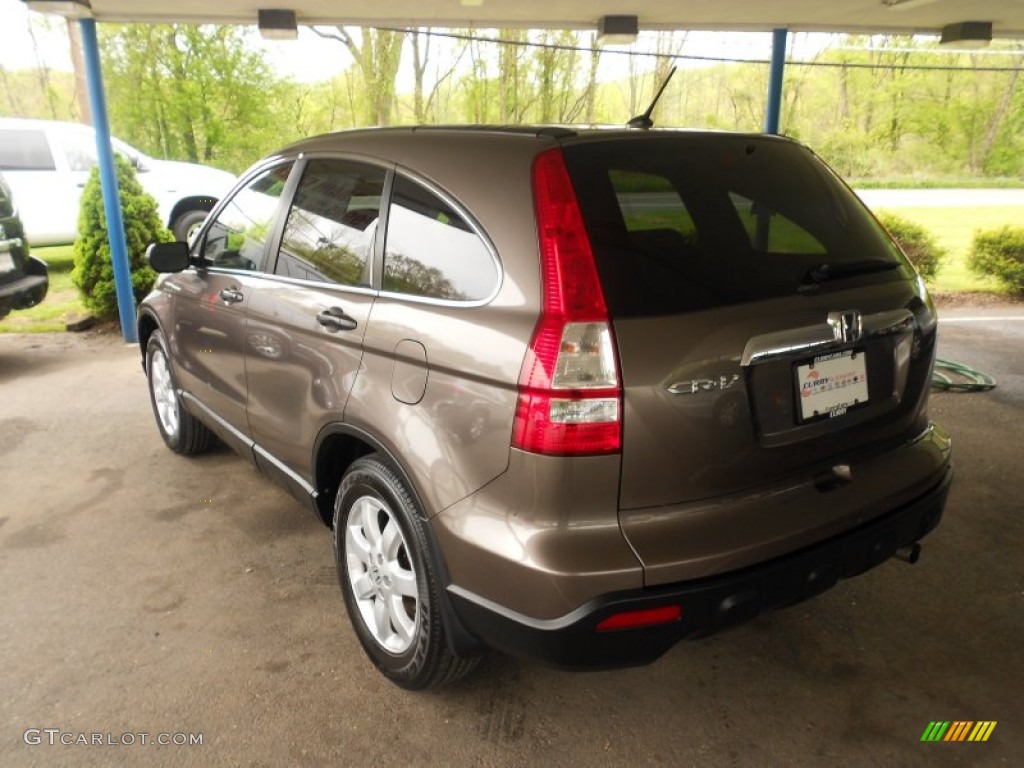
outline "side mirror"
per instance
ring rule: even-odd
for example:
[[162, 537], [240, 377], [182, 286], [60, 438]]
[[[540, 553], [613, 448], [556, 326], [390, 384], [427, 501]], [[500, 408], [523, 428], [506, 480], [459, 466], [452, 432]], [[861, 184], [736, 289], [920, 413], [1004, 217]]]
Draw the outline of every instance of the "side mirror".
[[158, 273], [171, 273], [183, 271], [190, 266], [189, 249], [187, 243], [180, 242], [158, 243], [151, 244], [147, 249], [146, 256], [151, 267]]

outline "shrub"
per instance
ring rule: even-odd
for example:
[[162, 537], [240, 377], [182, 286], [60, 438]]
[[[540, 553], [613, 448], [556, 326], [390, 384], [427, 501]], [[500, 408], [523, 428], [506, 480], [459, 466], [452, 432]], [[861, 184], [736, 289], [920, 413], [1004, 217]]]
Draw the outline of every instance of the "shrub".
[[[99, 318], [117, 317], [118, 309], [111, 252], [98, 169], [94, 167], [84, 188], [81, 201], [78, 225], [79, 235], [74, 244], [74, 265], [72, 280], [81, 292], [84, 306]], [[174, 240], [171, 234], [162, 224], [155, 199], [143, 190], [130, 163], [119, 155], [115, 155], [115, 167], [124, 224], [134, 297], [136, 304], [151, 290], [157, 274], [147, 265], [145, 252], [149, 244]]]
[[999, 229], [976, 232], [967, 259], [968, 267], [977, 274], [983, 276], [992, 276], [1012, 292], [1019, 293], [1024, 292], [1024, 228], [1006, 226]]
[[934, 278], [946, 253], [922, 227], [900, 216], [888, 212], [878, 213], [878, 219], [886, 228], [921, 276], [928, 281]]

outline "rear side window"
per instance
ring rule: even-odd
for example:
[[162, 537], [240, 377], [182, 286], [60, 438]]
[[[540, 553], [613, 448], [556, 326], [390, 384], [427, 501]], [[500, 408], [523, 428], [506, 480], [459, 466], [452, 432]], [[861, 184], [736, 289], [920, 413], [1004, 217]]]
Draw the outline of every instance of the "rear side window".
[[[739, 136], [646, 136], [642, 138], [571, 144], [563, 149], [598, 264], [610, 310], [618, 316], [670, 314], [788, 295], [807, 288], [807, 274], [819, 267], [870, 263], [849, 279], [865, 282], [898, 279], [900, 260], [897, 249], [854, 195], [807, 149], [790, 142]], [[826, 291], [831, 285], [815, 286]]]
[[44, 133], [40, 130], [24, 129], [7, 129], [0, 132], [0, 170], [28, 170], [51, 171], [55, 170], [54, 160]]
[[393, 185], [385, 245], [383, 287], [385, 291], [443, 300], [476, 301], [488, 298], [497, 288], [499, 277], [497, 265], [488, 247], [461, 213], [435, 193], [408, 178], [397, 176]]
[[377, 227], [386, 173], [385, 169], [352, 161], [329, 159], [308, 161], [297, 190], [286, 222], [275, 273], [283, 276], [349, 286], [369, 287], [371, 282], [372, 248]]
[[276, 166], [261, 173], [233, 196], [217, 215], [207, 230], [201, 252], [202, 259], [210, 266], [228, 269], [255, 270], [260, 268], [265, 246], [278, 204], [290, 171], [293, 164], [287, 163]]

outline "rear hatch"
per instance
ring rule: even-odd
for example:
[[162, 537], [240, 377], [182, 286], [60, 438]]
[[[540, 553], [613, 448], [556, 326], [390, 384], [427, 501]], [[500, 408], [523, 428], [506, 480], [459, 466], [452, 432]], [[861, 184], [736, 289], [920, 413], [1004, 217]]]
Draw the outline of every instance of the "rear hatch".
[[934, 320], [920, 282], [898, 249], [853, 193], [813, 154], [796, 143], [774, 137], [703, 134], [642, 134], [567, 143], [564, 153], [595, 254], [618, 347], [624, 397], [620, 509], [675, 505], [742, 491], [829, 466], [838, 457], [904, 440], [920, 428], [934, 345]]

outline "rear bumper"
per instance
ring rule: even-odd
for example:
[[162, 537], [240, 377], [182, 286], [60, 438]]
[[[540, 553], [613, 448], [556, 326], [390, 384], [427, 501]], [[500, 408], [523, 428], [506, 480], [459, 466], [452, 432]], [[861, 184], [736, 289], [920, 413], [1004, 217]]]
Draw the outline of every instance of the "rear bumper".
[[41, 303], [47, 294], [48, 286], [48, 278], [44, 272], [43, 276], [30, 274], [8, 283], [0, 284], [0, 318], [12, 310], [26, 309]]
[[[48, 269], [45, 262], [29, 255], [26, 260], [24, 269], [20, 276], [10, 281], [11, 273], [5, 273], [5, 281], [0, 282], [0, 317], [4, 316], [12, 310], [27, 309], [42, 302], [48, 292]], [[8, 252], [14, 244], [18, 248], [24, 247], [21, 240], [0, 241], [0, 252]], [[13, 274], [19, 274], [16, 270]]]
[[[943, 512], [953, 472], [948, 466], [940, 482], [924, 495], [892, 512], [806, 549], [724, 575], [649, 588], [612, 593], [592, 600], [561, 618], [541, 621], [513, 612], [454, 585], [448, 589], [452, 605], [465, 629], [489, 646], [511, 654], [560, 667], [582, 669], [640, 665], [654, 661], [681, 639], [708, 635], [746, 621], [762, 611], [794, 604], [829, 589], [841, 579], [860, 574], [892, 557], [898, 549], [918, 541], [938, 525]], [[612, 615], [623, 612], [661, 608], [668, 606], [681, 606], [681, 619], [668, 624], [645, 628], [597, 631], [598, 624]]]

